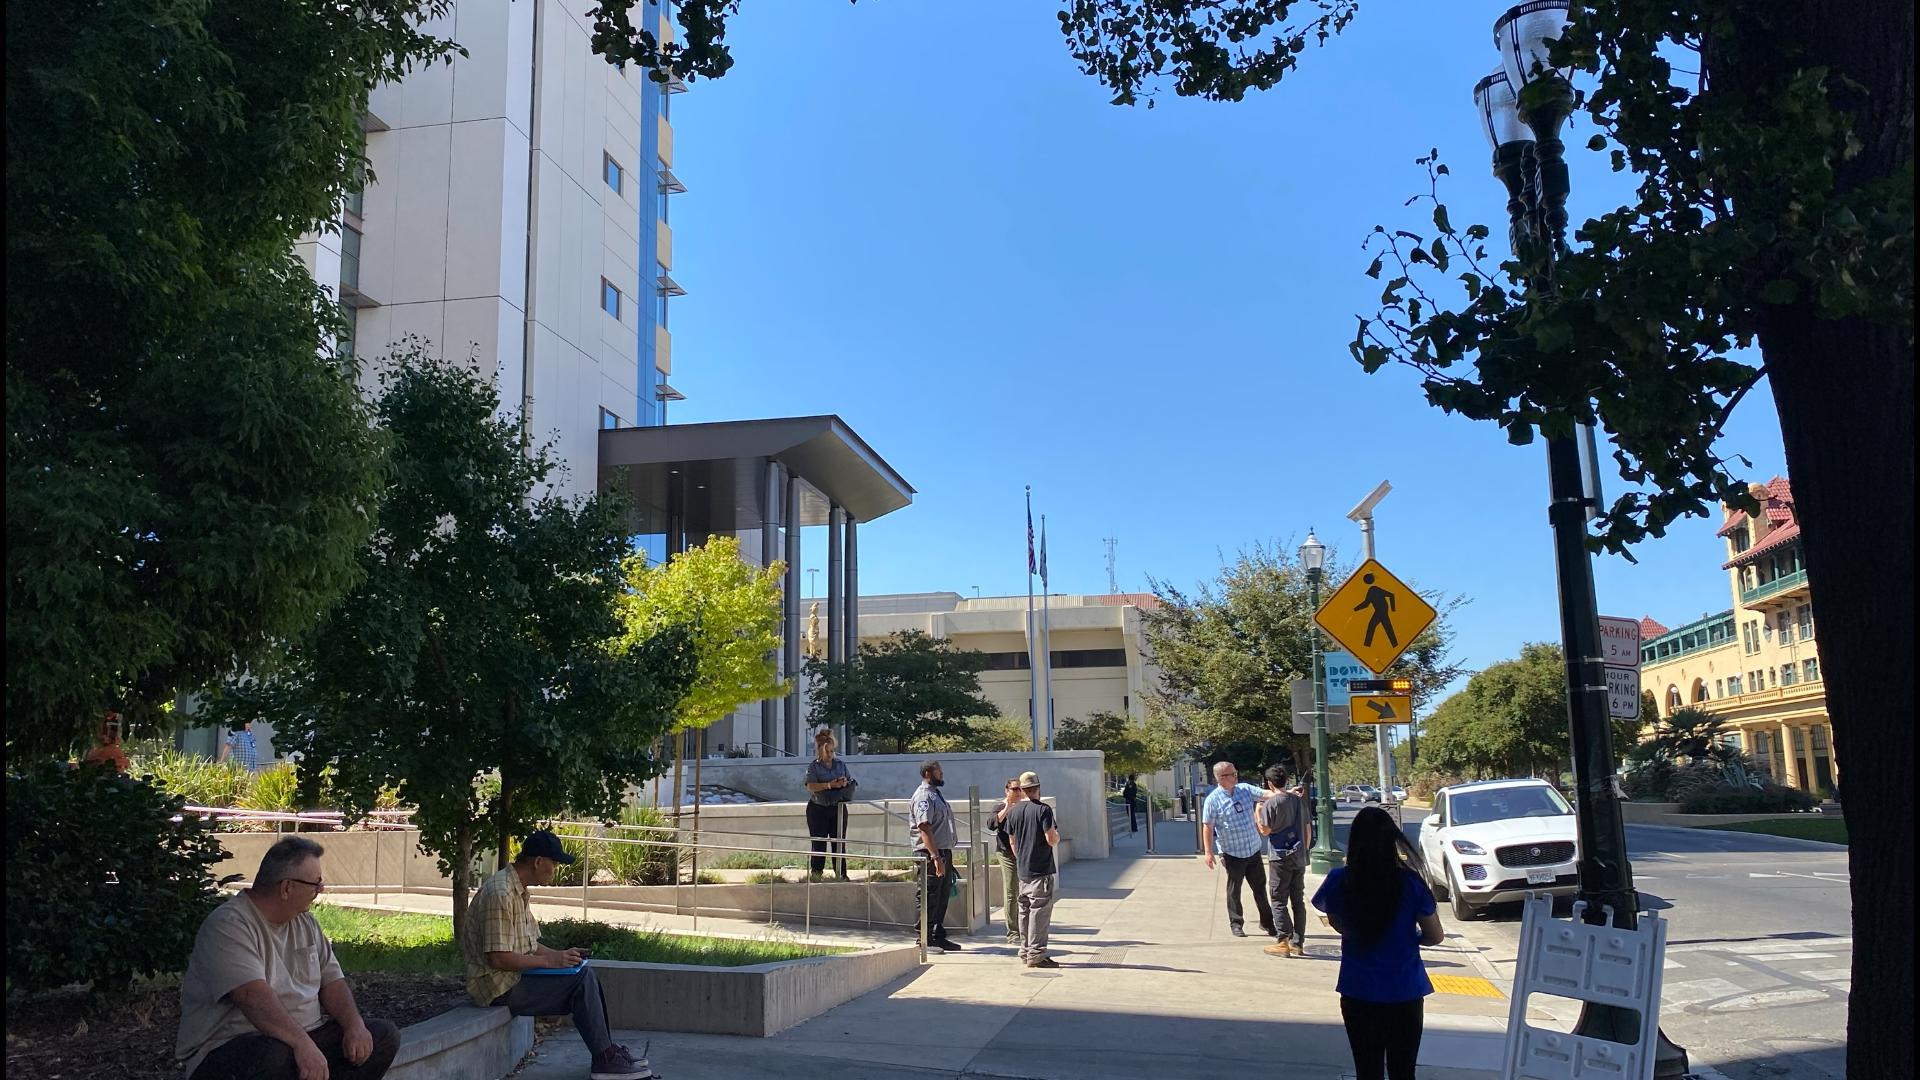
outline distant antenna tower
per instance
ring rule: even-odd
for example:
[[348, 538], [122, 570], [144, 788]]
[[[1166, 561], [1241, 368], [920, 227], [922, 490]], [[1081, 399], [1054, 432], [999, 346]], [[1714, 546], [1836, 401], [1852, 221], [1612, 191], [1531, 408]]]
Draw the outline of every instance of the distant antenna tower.
[[1117, 565], [1117, 553], [1118, 538], [1109, 536], [1103, 540], [1106, 550], [1106, 566], [1109, 582], [1109, 594], [1119, 594], [1116, 571]]

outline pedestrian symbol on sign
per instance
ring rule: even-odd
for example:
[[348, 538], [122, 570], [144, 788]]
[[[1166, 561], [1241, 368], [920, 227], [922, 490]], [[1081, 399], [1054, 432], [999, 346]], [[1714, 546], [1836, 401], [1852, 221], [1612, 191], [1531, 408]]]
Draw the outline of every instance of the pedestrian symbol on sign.
[[1372, 646], [1376, 629], [1384, 631], [1388, 644], [1397, 647], [1398, 641], [1391, 623], [1390, 613], [1395, 609], [1395, 594], [1375, 584], [1375, 575], [1367, 572], [1362, 578], [1369, 587], [1362, 601], [1352, 609], [1357, 612], [1371, 607], [1373, 612], [1366, 626], [1364, 644], [1367, 648]]

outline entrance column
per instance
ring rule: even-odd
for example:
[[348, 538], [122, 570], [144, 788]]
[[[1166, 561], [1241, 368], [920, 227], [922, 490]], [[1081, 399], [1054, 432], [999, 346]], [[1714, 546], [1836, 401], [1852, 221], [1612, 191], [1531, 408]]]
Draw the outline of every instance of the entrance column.
[[828, 525], [827, 633], [827, 660], [836, 665], [843, 661], [843, 642], [844, 614], [842, 609], [843, 595], [842, 579], [844, 566], [842, 529], [844, 512], [838, 505], [830, 505]]
[[[762, 502], [761, 567], [768, 567], [778, 560], [780, 510], [782, 501], [781, 473], [782, 467], [776, 462], [769, 460], [766, 464], [765, 488]], [[779, 739], [779, 699], [768, 699], [760, 702], [760, 757], [772, 756]], [[776, 673], [780, 671], [785, 659], [777, 648], [774, 659]]]
[[801, 639], [800, 584], [800, 480], [787, 468], [785, 481], [783, 522], [785, 526], [786, 570], [784, 593], [786, 599], [784, 645], [787, 675], [792, 687], [786, 699], [783, 746], [789, 755], [800, 755], [801, 733], [800, 647]]

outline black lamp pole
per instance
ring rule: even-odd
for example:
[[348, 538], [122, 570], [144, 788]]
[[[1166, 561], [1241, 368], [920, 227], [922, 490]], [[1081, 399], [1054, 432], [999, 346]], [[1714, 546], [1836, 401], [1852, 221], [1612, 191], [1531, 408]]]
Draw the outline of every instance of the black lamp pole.
[[[1576, 825], [1580, 848], [1578, 899], [1585, 902], [1584, 918], [1590, 923], [1631, 929], [1637, 926], [1638, 897], [1633, 885], [1617, 791], [1597, 602], [1586, 525], [1590, 499], [1584, 489], [1583, 470], [1575, 434], [1546, 434], [1550, 487], [1549, 519], [1553, 532], [1576, 798]], [[1512, 94], [1510, 105], [1533, 135], [1504, 140], [1485, 99], [1480, 104], [1495, 146], [1494, 171], [1508, 189], [1513, 249], [1527, 275], [1528, 303], [1556, 296], [1555, 265], [1565, 243], [1569, 181], [1560, 129], [1573, 110], [1573, 88], [1560, 73], [1536, 70], [1523, 87], [1511, 87], [1504, 76], [1493, 76], [1476, 88], [1476, 97]], [[1574, 1033], [1628, 1043], [1636, 1041], [1639, 1017], [1622, 1007], [1586, 1004]], [[1689, 1065], [1686, 1052], [1660, 1032], [1656, 1046], [1655, 1077], [1684, 1077]], [[1496, 42], [1513, 19], [1552, 5], [1535, 1], [1512, 9], [1496, 26]]]

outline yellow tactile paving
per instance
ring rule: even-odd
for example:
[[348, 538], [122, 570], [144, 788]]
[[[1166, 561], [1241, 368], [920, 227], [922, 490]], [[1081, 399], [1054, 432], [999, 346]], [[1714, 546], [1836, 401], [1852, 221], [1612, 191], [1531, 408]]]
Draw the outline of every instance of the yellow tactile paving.
[[1502, 999], [1506, 996], [1487, 979], [1473, 976], [1462, 976], [1433, 974], [1429, 976], [1436, 993], [1495, 999]]

